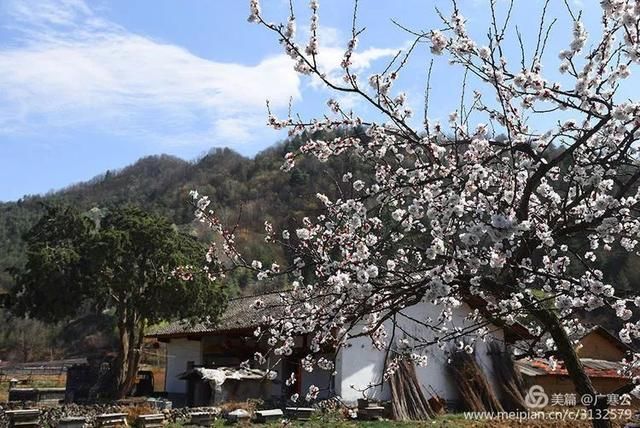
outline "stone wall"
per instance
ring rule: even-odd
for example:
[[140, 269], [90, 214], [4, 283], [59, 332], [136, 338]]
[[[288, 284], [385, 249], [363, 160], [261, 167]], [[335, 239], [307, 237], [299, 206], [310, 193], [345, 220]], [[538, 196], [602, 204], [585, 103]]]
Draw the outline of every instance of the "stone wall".
[[[97, 415], [105, 413], [129, 413], [134, 419], [137, 414], [156, 413], [163, 412], [169, 421], [173, 422], [180, 421], [187, 421], [191, 412], [200, 411], [210, 411], [212, 408], [195, 409], [197, 408], [182, 408], [159, 411], [151, 409], [147, 407], [130, 407], [112, 404], [79, 405], [73, 404], [50, 407], [39, 407], [42, 412], [40, 420], [41, 427], [46, 428], [52, 428], [56, 427], [59, 420], [66, 417], [75, 416], [80, 416], [87, 417], [91, 427], [95, 426], [94, 422]], [[14, 410], [26, 408], [34, 408], [28, 403], [25, 404], [19, 403], [0, 404], [0, 428], [9, 428], [9, 421], [8, 417], [5, 413], [6, 410]]]

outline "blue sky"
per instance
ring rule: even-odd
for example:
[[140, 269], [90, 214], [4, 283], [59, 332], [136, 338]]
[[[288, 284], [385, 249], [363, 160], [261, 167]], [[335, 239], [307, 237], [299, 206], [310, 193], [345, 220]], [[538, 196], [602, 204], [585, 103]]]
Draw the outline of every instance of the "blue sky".
[[[307, 119], [327, 113], [325, 102], [331, 94], [313, 80], [297, 75], [272, 34], [262, 27], [247, 22], [248, 0], [0, 0], [0, 200], [15, 200], [26, 194], [42, 193], [88, 179], [108, 169], [121, 168], [148, 154], [170, 153], [189, 160], [214, 147], [228, 146], [249, 157], [285, 136], [266, 127], [265, 99], [269, 99], [278, 115], [285, 116], [290, 97], [295, 111]], [[448, 13], [448, 1], [405, 0], [401, 1], [360, 0], [359, 24], [367, 28], [361, 40], [355, 69], [364, 77], [383, 69], [387, 61], [410, 42], [410, 37], [390, 23], [393, 17], [408, 27], [425, 30], [438, 27], [435, 4]], [[351, 2], [346, 0], [320, 1], [320, 32], [321, 60], [329, 74], [337, 67], [351, 28]], [[431, 117], [443, 118], [459, 104], [461, 73], [439, 57], [434, 67]], [[429, 56], [427, 46], [422, 46], [396, 86], [408, 93], [410, 104], [420, 111]], [[542, 0], [516, 0], [515, 20], [529, 43], [534, 39]], [[483, 0], [460, 0], [471, 31], [481, 37], [487, 30], [488, 2]], [[288, 0], [262, 0], [263, 15], [274, 22], [287, 19]], [[568, 30], [559, 26], [553, 35], [549, 51], [552, 58], [569, 43]], [[307, 1], [294, 2], [297, 10], [299, 35], [303, 40], [308, 16]], [[567, 14], [560, 0], [552, 0], [551, 14], [566, 22]], [[587, 13], [587, 24], [597, 24], [597, 2], [593, 1]], [[352, 98], [341, 98], [342, 103], [366, 114], [367, 109]], [[574, 7], [586, 7], [576, 0], [571, 0]], [[498, 0], [501, 10], [508, 2]]]

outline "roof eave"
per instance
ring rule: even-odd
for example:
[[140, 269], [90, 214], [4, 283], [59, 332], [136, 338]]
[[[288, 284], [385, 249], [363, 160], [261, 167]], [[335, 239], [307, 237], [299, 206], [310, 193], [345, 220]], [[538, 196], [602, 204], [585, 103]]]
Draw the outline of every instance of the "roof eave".
[[237, 328], [219, 329], [208, 331], [190, 332], [182, 331], [184, 332], [166, 333], [151, 333], [144, 336], [148, 338], [155, 338], [159, 340], [168, 339], [191, 338], [200, 338], [210, 336], [215, 336], [231, 334], [237, 334], [246, 332], [251, 333], [259, 326], [255, 326], [243, 327]]

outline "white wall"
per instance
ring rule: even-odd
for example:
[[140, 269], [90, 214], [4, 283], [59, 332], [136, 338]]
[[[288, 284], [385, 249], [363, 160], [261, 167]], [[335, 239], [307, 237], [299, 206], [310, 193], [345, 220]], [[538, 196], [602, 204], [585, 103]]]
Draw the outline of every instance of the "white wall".
[[197, 341], [182, 338], [178, 339], [171, 339], [167, 344], [166, 385], [166, 392], [171, 393], [186, 394], [186, 381], [178, 379], [177, 376], [187, 370], [187, 361], [192, 361], [197, 365], [202, 364], [201, 342]]
[[332, 372], [315, 367], [312, 372], [308, 372], [303, 369], [301, 372], [300, 386], [301, 398], [303, 401], [311, 386], [313, 385], [321, 389], [318, 398], [323, 399], [333, 396], [334, 383], [332, 379]]
[[[363, 394], [357, 390], [365, 389], [370, 383], [377, 383], [381, 376], [383, 368], [384, 358], [384, 353], [376, 350], [372, 347], [370, 339], [366, 338], [357, 338], [349, 341], [349, 345], [339, 353], [336, 364], [337, 368], [336, 383], [336, 393], [348, 402], [354, 402], [359, 398], [363, 398]], [[389, 399], [389, 395], [388, 386], [381, 389], [370, 390], [366, 393], [367, 397], [383, 400]]]
[[[368, 337], [351, 339], [348, 347], [341, 351], [337, 363], [336, 391], [346, 402], [353, 402], [364, 395], [357, 390], [366, 388], [370, 384], [376, 384], [380, 382], [382, 375], [386, 353], [378, 350], [373, 347]], [[447, 400], [458, 400], [458, 393], [448, 368], [446, 353], [435, 346], [431, 346], [422, 353], [428, 356], [428, 365], [424, 367], [416, 367], [417, 377], [428, 399], [433, 394], [432, 389], [436, 391], [438, 395]], [[413, 318], [423, 322], [429, 317], [437, 319], [441, 309], [429, 303], [421, 303], [404, 310], [403, 312]], [[397, 320], [405, 330], [413, 335], [427, 340], [433, 337], [433, 333], [418, 323], [399, 316]], [[488, 377], [493, 378], [491, 358], [488, 354], [488, 344], [479, 340], [476, 344], [476, 358]], [[447, 323], [448, 328], [470, 326], [473, 322], [464, 320], [470, 308], [464, 305], [454, 310], [451, 322]], [[372, 388], [366, 393], [366, 397], [382, 400], [390, 400], [390, 387], [385, 384], [380, 387]], [[389, 343], [394, 349], [404, 333], [397, 329], [393, 345]], [[496, 330], [489, 335], [495, 338], [503, 338], [502, 330]], [[389, 335], [388, 342], [391, 337], [392, 326], [389, 322], [385, 327]], [[454, 344], [447, 344], [447, 350]], [[492, 340], [488, 337], [487, 342]]]

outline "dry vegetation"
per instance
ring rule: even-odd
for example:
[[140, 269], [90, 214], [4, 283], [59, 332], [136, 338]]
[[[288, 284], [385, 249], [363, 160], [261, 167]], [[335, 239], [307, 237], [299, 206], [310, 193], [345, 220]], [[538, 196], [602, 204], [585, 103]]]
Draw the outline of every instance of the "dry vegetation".
[[7, 401], [8, 397], [9, 381], [12, 379], [17, 379], [20, 387], [64, 387], [66, 382], [66, 373], [63, 373], [57, 374], [46, 375], [38, 374], [24, 374], [20, 375], [10, 374], [0, 374], [0, 403]]

